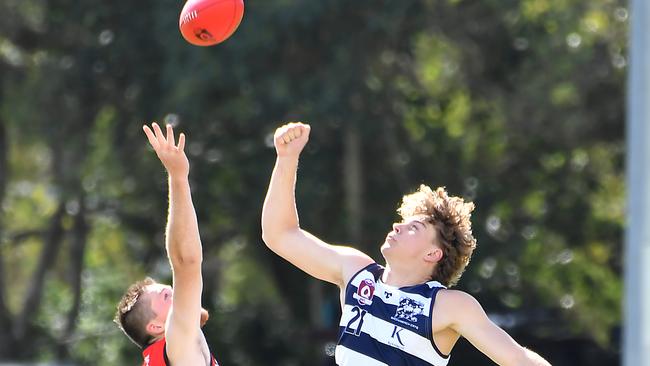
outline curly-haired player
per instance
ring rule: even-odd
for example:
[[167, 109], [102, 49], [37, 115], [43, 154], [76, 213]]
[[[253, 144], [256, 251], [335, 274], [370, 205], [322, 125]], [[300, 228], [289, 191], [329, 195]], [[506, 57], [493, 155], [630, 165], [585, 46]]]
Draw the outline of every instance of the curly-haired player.
[[475, 206], [458, 197], [450, 197], [443, 187], [433, 190], [423, 185], [414, 193], [405, 196], [398, 211], [402, 218], [387, 235], [380, 250], [387, 264], [382, 267], [365, 254], [353, 248], [330, 245], [300, 228], [295, 201], [295, 183], [299, 156], [308, 140], [310, 126], [302, 123], [290, 123], [277, 129], [274, 136], [277, 158], [264, 204], [262, 215], [263, 240], [271, 250], [314, 277], [338, 285], [341, 290], [342, 315], [339, 325], [339, 338], [336, 350], [337, 365], [354, 366], [413, 366], [426, 365], [443, 366], [448, 363], [451, 350], [461, 335], [469, 340], [473, 345], [499, 365], [534, 366], [549, 366], [548, 362], [535, 353], [521, 346], [488, 318], [479, 303], [466, 292], [446, 289], [456, 283], [470, 260], [476, 241], [472, 234], [470, 216]]

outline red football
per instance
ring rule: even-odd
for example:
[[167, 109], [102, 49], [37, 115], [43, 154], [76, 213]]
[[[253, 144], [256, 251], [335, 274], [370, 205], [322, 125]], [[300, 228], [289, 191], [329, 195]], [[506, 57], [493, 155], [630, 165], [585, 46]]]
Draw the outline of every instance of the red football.
[[179, 22], [179, 27], [182, 35], [189, 43], [199, 46], [211, 46], [222, 42], [232, 35], [238, 27], [242, 19], [244, 11], [244, 5], [243, 0], [188, 0], [185, 4], [181, 12]]

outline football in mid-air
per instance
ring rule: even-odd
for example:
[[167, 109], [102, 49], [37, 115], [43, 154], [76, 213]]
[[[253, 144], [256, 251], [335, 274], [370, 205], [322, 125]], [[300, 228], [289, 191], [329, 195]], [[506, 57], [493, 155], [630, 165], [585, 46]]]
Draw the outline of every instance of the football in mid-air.
[[194, 45], [201, 46], [211, 46], [222, 42], [229, 38], [237, 29], [243, 17], [244, 9], [244, 5], [243, 0], [188, 0], [185, 4], [181, 12], [179, 20], [179, 25], [180, 31], [185, 40]]

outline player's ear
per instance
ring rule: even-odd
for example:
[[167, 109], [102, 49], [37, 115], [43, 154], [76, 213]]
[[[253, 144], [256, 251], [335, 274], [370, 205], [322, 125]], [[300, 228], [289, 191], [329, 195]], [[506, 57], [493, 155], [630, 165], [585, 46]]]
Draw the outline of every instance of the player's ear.
[[442, 259], [443, 255], [443, 250], [437, 247], [433, 247], [429, 252], [428, 251], [424, 258], [425, 261], [431, 263], [436, 263], [438, 262]]
[[154, 335], [159, 334], [164, 331], [164, 326], [160, 324], [156, 320], [152, 320], [147, 323], [146, 328], [147, 333]]

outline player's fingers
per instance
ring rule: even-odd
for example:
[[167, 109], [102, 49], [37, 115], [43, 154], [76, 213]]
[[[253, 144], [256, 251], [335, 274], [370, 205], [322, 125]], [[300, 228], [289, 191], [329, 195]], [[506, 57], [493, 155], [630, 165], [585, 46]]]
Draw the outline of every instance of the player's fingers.
[[147, 125], [143, 125], [143, 130], [151, 146], [155, 149], [157, 149], [159, 145], [157, 140], [155, 136], [153, 131]]
[[301, 132], [305, 135], [305, 138], [308, 138], [310, 133], [311, 127], [309, 124], [303, 124], [303, 127]]
[[168, 145], [174, 147], [176, 146], [174, 134], [172, 125], [171, 124], [167, 124], [166, 127], [167, 141]]
[[307, 133], [308, 135], [308, 131], [307, 129], [308, 125], [301, 122], [293, 122], [288, 124], [288, 125], [292, 131], [292, 137], [295, 139], [299, 138], [303, 136], [303, 134]]
[[162, 131], [159, 125], [155, 122], [153, 123], [152, 124], [153, 130], [157, 139], [159, 144], [165, 143], [167, 141], [166, 140]]
[[285, 128], [285, 126], [277, 127], [274, 133], [274, 139], [279, 139], [283, 133]]
[[288, 129], [286, 135], [292, 140], [297, 139], [295, 138], [299, 137], [299, 132], [297, 128], [293, 127], [292, 127]]
[[293, 139], [298, 139], [303, 137], [303, 134], [304, 136], [306, 132], [305, 125], [301, 123], [298, 123], [292, 128], [293, 132], [292, 130]]
[[277, 128], [274, 134], [274, 139], [277, 141], [283, 141], [283, 137], [286, 133], [287, 131], [287, 127], [288, 126], [284, 125], [278, 128]]
[[184, 151], [185, 143], [186, 138], [184, 133], [182, 133], [179, 135], [178, 150], [182, 152]]
[[289, 135], [287, 134], [289, 133], [285, 133], [281, 135], [281, 140], [286, 144], [290, 143], [291, 141], [291, 139]]

